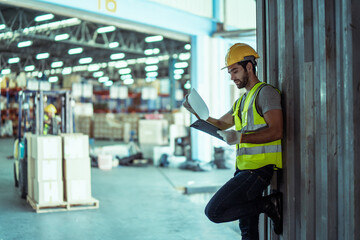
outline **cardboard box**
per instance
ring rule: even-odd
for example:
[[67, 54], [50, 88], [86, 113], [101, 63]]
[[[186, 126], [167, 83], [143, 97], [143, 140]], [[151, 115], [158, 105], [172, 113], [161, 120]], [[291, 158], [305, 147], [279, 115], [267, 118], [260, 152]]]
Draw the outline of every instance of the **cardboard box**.
[[166, 120], [139, 120], [139, 143], [142, 144], [148, 144], [167, 145], [168, 143], [168, 121]]
[[112, 168], [112, 155], [108, 154], [99, 154], [98, 157], [98, 165], [99, 169], [104, 170], [111, 170]]
[[63, 181], [39, 181], [35, 179], [33, 180], [34, 184], [34, 198], [33, 198], [38, 204], [42, 204], [55, 205], [63, 203], [64, 196], [63, 187]]
[[42, 160], [38, 159], [34, 159], [35, 170], [34, 179], [40, 181], [59, 181], [63, 179], [62, 168], [62, 159]]
[[61, 137], [59, 136], [52, 136], [48, 135], [46, 136], [32, 135], [31, 138], [31, 156], [35, 159], [41, 160], [45, 159], [61, 159], [62, 157], [62, 146]]
[[78, 159], [85, 158], [83, 159], [89, 158], [89, 139], [88, 135], [84, 135], [76, 133], [74, 134], [62, 134], [63, 146], [63, 158], [66, 159]]
[[90, 158], [88, 157], [89, 158], [77, 159], [64, 159], [63, 164], [64, 173], [64, 177], [65, 181], [76, 179], [91, 179], [91, 167]]
[[72, 180], [67, 180], [65, 184], [65, 200], [69, 203], [80, 203], [82, 202], [91, 200], [91, 184], [90, 179], [76, 179]]

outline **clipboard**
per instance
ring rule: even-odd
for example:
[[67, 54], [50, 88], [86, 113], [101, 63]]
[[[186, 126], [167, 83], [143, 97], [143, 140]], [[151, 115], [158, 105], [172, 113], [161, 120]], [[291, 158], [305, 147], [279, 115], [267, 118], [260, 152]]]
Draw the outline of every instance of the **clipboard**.
[[199, 119], [190, 125], [190, 127], [192, 127], [196, 129], [211, 135], [219, 139], [224, 141], [224, 140], [217, 132], [218, 130], [222, 130], [208, 122], [201, 119]]

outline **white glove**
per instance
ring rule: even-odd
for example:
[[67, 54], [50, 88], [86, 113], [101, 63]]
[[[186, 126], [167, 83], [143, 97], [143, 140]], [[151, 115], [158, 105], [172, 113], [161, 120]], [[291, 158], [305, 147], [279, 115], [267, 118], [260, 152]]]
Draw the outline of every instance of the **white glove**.
[[223, 138], [226, 143], [230, 145], [239, 144], [241, 139], [241, 132], [235, 131], [236, 130], [220, 131], [220, 130], [216, 132]]
[[182, 104], [188, 111], [196, 115], [195, 111], [193, 109], [188, 102], [188, 95], [186, 95], [184, 100]]

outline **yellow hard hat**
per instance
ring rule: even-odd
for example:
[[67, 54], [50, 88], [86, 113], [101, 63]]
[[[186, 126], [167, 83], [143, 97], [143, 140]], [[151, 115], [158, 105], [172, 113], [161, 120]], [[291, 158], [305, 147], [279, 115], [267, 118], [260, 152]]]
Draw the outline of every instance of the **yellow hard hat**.
[[246, 44], [242, 43], [237, 43], [232, 46], [229, 49], [225, 58], [225, 62], [226, 66], [223, 69], [235, 63], [243, 61], [247, 61], [249, 60], [254, 62], [255, 59], [259, 58], [258, 54], [253, 48]]
[[57, 111], [54, 105], [52, 104], [50, 104], [46, 106], [44, 110], [45, 110], [45, 112], [49, 113], [53, 113], [53, 114], [57, 113]]

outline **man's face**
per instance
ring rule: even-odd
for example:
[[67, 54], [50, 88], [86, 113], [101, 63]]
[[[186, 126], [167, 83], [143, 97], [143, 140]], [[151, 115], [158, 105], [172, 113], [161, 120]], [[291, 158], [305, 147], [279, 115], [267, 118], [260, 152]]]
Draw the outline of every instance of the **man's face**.
[[238, 89], [244, 88], [248, 83], [249, 77], [247, 72], [245, 72], [244, 68], [240, 65], [236, 63], [228, 67], [228, 73], [229, 73], [231, 77], [231, 81], [232, 79], [236, 85]]

